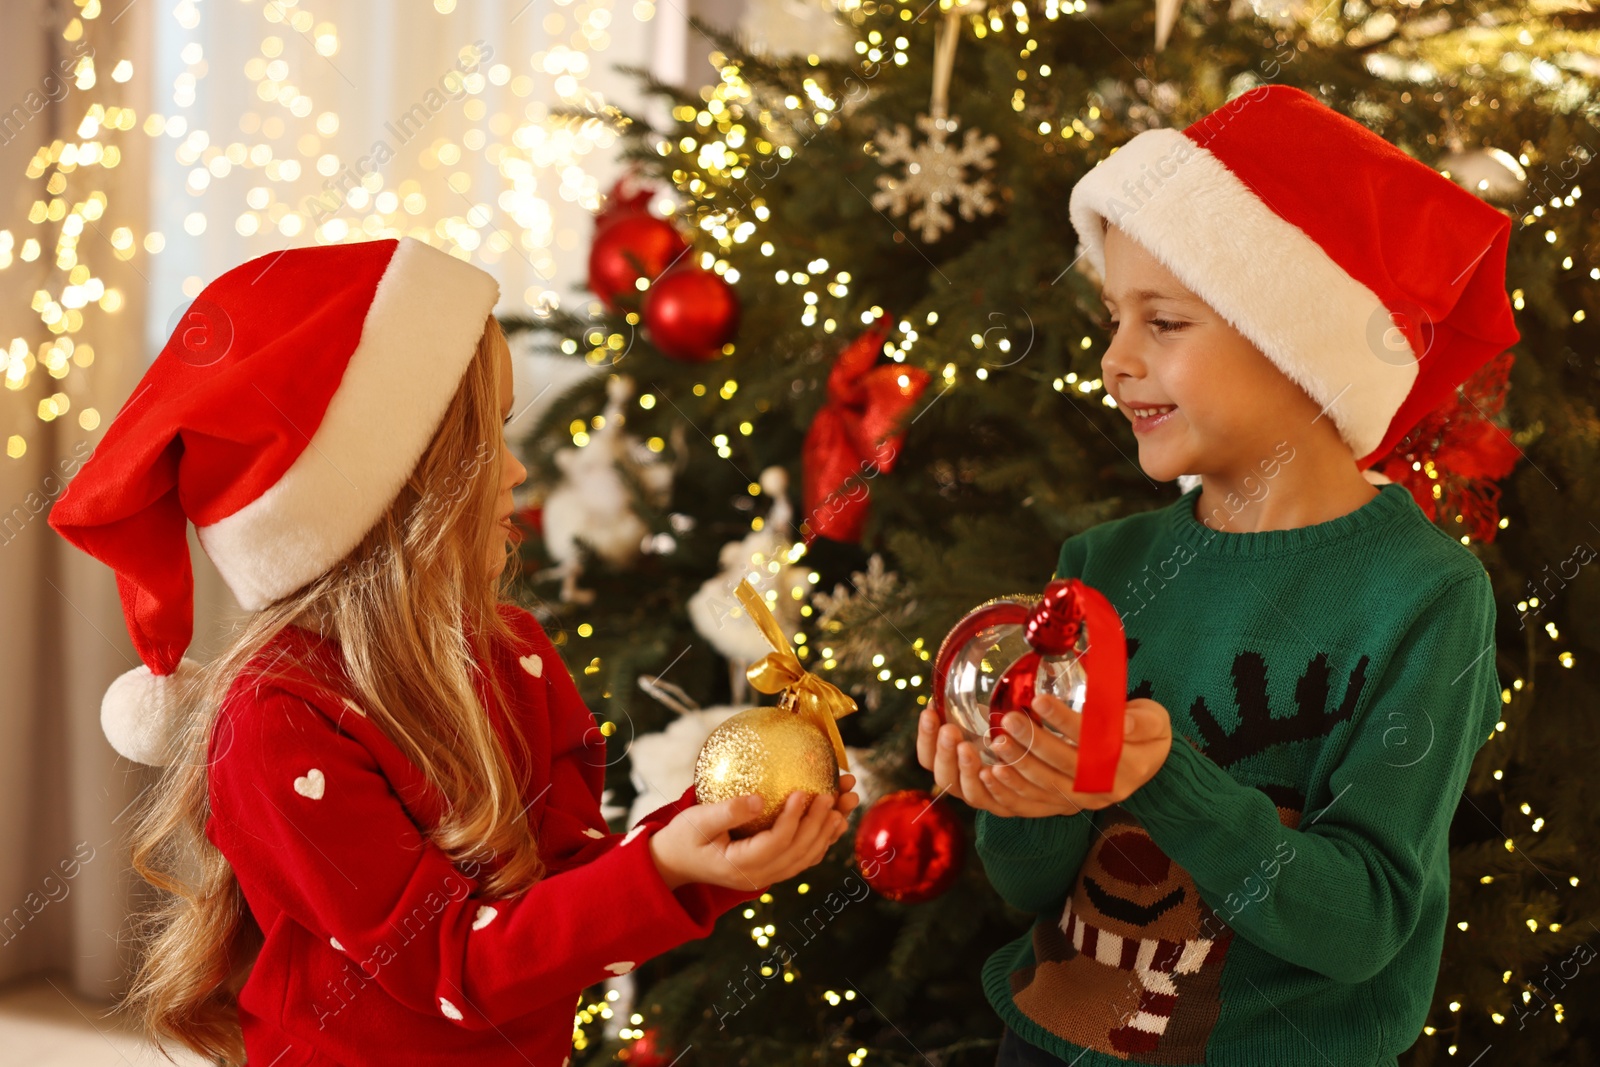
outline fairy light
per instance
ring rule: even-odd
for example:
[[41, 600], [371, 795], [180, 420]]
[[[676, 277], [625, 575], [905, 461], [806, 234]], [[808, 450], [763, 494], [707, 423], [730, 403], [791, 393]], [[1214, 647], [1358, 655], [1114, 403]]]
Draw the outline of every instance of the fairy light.
[[[93, 184], [96, 174], [91, 168], [113, 169], [120, 163], [121, 149], [116, 135], [136, 128], [137, 112], [90, 97], [75, 132], [77, 141], [57, 140], [36, 150], [24, 172], [30, 180], [44, 179], [44, 196], [34, 201], [25, 217], [29, 225], [53, 228], [53, 265], [62, 277], [46, 279], [46, 286], [59, 285], [59, 291], [41, 287], [33, 292], [29, 306], [51, 337], [31, 346], [25, 337], [13, 337], [0, 352], [0, 365], [7, 389], [26, 390], [41, 367], [54, 379], [68, 378], [74, 366], [86, 369], [93, 361], [92, 347], [73, 338], [85, 326], [85, 313], [93, 305], [112, 315], [123, 307], [122, 294], [95, 275], [90, 264], [80, 261], [79, 248], [84, 229], [102, 217], [109, 203], [105, 191], [92, 189], [80, 199], [68, 192], [73, 180]], [[16, 261], [37, 262], [46, 243], [38, 235], [24, 238], [19, 249], [14, 232], [0, 229], [0, 269], [9, 269]], [[46, 424], [67, 415], [73, 407], [69, 394], [60, 390], [36, 404], [35, 416]], [[100, 17], [101, 5], [89, 0], [61, 33], [64, 40], [75, 43], [87, 38], [85, 23]], [[80, 94], [94, 89], [98, 80], [93, 53], [79, 57], [69, 75]], [[130, 229], [118, 226], [107, 238], [114, 258], [125, 261], [134, 254], [135, 242]], [[14, 432], [6, 437], [6, 456], [17, 459], [27, 454], [28, 435]], [[124, 84], [133, 76], [132, 63], [122, 59], [112, 68], [112, 86]], [[90, 431], [100, 425], [99, 411], [86, 405], [78, 414], [79, 427]]]
[[[203, 129], [187, 115], [216, 71], [201, 41], [190, 41], [178, 50], [176, 70], [148, 115], [115, 103], [147, 69], [104, 48], [85, 53], [70, 67], [76, 136], [37, 148], [25, 176], [45, 183], [26, 221], [38, 234], [0, 230], [0, 270], [49, 255], [60, 277], [42, 280], [43, 298], [32, 303], [44, 340], [0, 339], [0, 371], [9, 390], [27, 389], [41, 368], [60, 378], [93, 362], [89, 345], [68, 346], [94, 311], [115, 315], [126, 305], [125, 295], [99, 278], [82, 236], [108, 210], [107, 192], [93, 188], [98, 172], [119, 166], [128, 133], [141, 133], [182, 168], [179, 179], [194, 204], [181, 221], [184, 234], [198, 237], [221, 225], [242, 237], [326, 244], [410, 235], [458, 256], [492, 265], [509, 254], [527, 260], [539, 278], [556, 275], [551, 206], [566, 200], [593, 212], [602, 201], [601, 187], [585, 165], [591, 157], [609, 158], [621, 112], [610, 104], [599, 107], [600, 122], [551, 117], [551, 104], [587, 105], [596, 97], [583, 84], [598, 66], [590, 58], [612, 44], [608, 28], [622, 2], [591, 0], [577, 10], [547, 14], [543, 27], [558, 43], [527, 58], [526, 74], [468, 45], [456, 51], [457, 69], [445, 74], [468, 126], [458, 137], [419, 142], [415, 169], [393, 184], [381, 169], [344, 181], [357, 171], [325, 142], [342, 128], [341, 115], [304, 89], [306, 63], [336, 62], [344, 43], [340, 28], [305, 4], [261, 4], [260, 41], [237, 73], [254, 102], [232, 130]], [[163, 253], [166, 234], [120, 227], [106, 235], [111, 257], [123, 262]], [[68, 43], [91, 42], [104, 10], [99, 0], [77, 0], [60, 34]], [[170, 13], [181, 30], [198, 30], [204, 8], [190, 0], [180, 0]], [[559, 292], [536, 284], [521, 295], [535, 309], [559, 308]], [[464, 167], [470, 155], [488, 162], [495, 176], [477, 188]], [[86, 405], [70, 412], [84, 430], [100, 426], [100, 412]], [[25, 456], [29, 435], [26, 431], [7, 435], [6, 455]], [[626, 8], [638, 22], [654, 17], [655, 0], [638, 0]], [[306, 61], [284, 45], [293, 35], [305, 39], [315, 55]], [[37, 414], [44, 421], [60, 421], [69, 406], [57, 402]], [[729, 242], [749, 240], [754, 227], [729, 224]], [[197, 296], [203, 281], [193, 275], [181, 285], [185, 297]], [[320, 197], [334, 217], [323, 219], [307, 205]], [[433, 0], [438, 15], [455, 12], [456, 0]], [[724, 264], [722, 274], [737, 281], [737, 270]], [[600, 355], [609, 356], [620, 348], [612, 341]]]
[[[767, 156], [783, 161], [793, 158], [797, 145], [791, 122], [774, 122], [774, 111], [801, 112], [808, 123], [825, 127], [838, 113], [842, 102], [820, 76], [803, 78], [799, 93], [789, 92], [780, 99], [744, 78], [740, 64], [720, 52], [712, 52], [709, 60], [718, 71], [718, 83], [702, 88], [700, 105], [682, 103], [670, 111], [680, 130], [655, 141], [655, 152], [672, 161], [671, 180], [686, 197], [684, 221], [724, 251], [758, 238], [759, 224], [770, 218], [770, 208], [760, 197], [747, 201], [741, 196], [730, 196], [730, 183], [742, 179], [753, 164]], [[820, 306], [823, 294], [811, 289], [812, 278], [829, 268], [825, 260], [816, 260], [805, 271], [780, 269], [774, 275], [778, 283], [801, 286], [798, 322], [807, 330], [820, 324], [826, 335], [838, 331], [841, 316], [824, 313]], [[889, 35], [871, 29], [857, 51], [866, 58], [862, 69], [869, 72], [891, 47]], [[828, 296], [840, 301], [849, 295], [850, 272], [841, 270], [831, 279], [818, 277], [816, 282]], [[740, 271], [706, 251], [702, 265], [735, 283]], [[911, 39], [896, 35], [892, 46], [903, 66]], [[840, 10], [859, 26], [865, 16], [859, 5], [843, 4]], [[762, 257], [775, 256], [778, 246], [768, 239], [757, 244]]]

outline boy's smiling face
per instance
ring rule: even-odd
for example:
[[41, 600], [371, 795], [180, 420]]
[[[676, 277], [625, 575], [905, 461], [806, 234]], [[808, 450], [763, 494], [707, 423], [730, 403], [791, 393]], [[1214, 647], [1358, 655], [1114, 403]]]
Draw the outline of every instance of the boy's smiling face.
[[[1320, 407], [1234, 327], [1184, 285], [1146, 249], [1114, 225], [1107, 227], [1104, 244], [1105, 278], [1103, 294], [1114, 334], [1101, 363], [1105, 388], [1134, 425], [1142, 470], [1156, 481], [1170, 481], [1182, 474], [1215, 475], [1228, 482], [1254, 468], [1284, 440], [1299, 441], [1308, 434], [1339, 439], [1330, 419], [1320, 417]], [[1154, 417], [1138, 415], [1154, 408]]]

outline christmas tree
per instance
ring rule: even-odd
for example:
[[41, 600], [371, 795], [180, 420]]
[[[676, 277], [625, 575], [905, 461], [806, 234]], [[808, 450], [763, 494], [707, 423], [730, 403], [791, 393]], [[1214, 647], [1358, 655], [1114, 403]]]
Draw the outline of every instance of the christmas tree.
[[[1599, 542], [1596, 332], [1584, 309], [1600, 294], [1600, 219], [1581, 188], [1600, 143], [1600, 21], [1585, 4], [1349, 0], [1341, 5], [1022, 1], [1006, 4], [845, 0], [838, 16], [849, 46], [834, 55], [756, 53], [714, 26], [716, 81], [696, 94], [644, 79], [671, 111], [666, 126], [614, 112], [643, 185], [620, 188], [597, 223], [590, 309], [508, 324], [523, 347], [589, 371], [550, 408], [526, 446], [532, 475], [524, 593], [558, 643], [614, 748], [608, 779], [617, 809], [675, 798], [663, 779], [731, 709], [756, 703], [742, 672], [764, 649], [730, 606], [739, 576], [759, 578], [805, 666], [854, 695], [861, 709], [838, 724], [875, 796], [933, 784], [914, 758], [913, 733], [940, 640], [962, 614], [988, 598], [1041, 590], [1065, 538], [1108, 519], [1170, 504], [1178, 490], [1141, 474], [1133, 438], [1097, 376], [1107, 341], [1095, 283], [1076, 262], [1066, 193], [1096, 162], [1144, 128], [1183, 126], [1260, 83], [1299, 86], [1470, 189], [1513, 219], [1508, 277], [1522, 342], [1465, 386], [1455, 406], [1417, 429], [1387, 473], [1486, 564], [1498, 599], [1503, 720], [1479, 754], [1452, 829], [1452, 912], [1432, 1012], [1407, 1061], [1595, 1062], [1600, 833], [1593, 763], [1600, 756], [1597, 581], [1584, 572]], [[1029, 925], [995, 896], [970, 849], [952, 885], [918, 903], [869, 892], [846, 835], [826, 864], [727, 916], [711, 938], [681, 948], [579, 1004], [577, 1063], [667, 1064], [687, 1051], [706, 1064], [991, 1064], [1001, 1026], [978, 984], [984, 958]], [[944, 800], [957, 838], [970, 837], [970, 810]]]

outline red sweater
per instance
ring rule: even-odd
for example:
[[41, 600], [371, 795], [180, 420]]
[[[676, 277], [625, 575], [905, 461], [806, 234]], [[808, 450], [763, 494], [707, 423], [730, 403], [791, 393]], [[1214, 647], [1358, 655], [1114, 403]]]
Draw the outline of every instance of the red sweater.
[[[480, 894], [477, 868], [459, 868], [425, 835], [441, 815], [442, 798], [351, 698], [334, 643], [292, 626], [278, 638], [306, 651], [319, 668], [283, 681], [259, 680], [246, 670], [230, 690], [211, 743], [207, 837], [229, 860], [265, 941], [238, 1002], [249, 1063], [282, 1067], [355, 1067], [372, 1064], [562, 1067], [570, 1056], [575, 1004], [584, 989], [691, 939], [706, 936], [721, 913], [759, 894], [692, 884], [669, 890], [650, 856], [649, 836], [694, 799], [692, 788], [624, 835], [611, 833], [599, 812], [606, 744], [549, 639], [530, 613], [509, 604], [500, 607], [520, 638], [515, 648], [496, 648], [493, 659], [531, 749], [531, 766], [522, 766], [514, 746], [506, 746], [524, 782], [524, 798], [549, 874], [516, 899], [495, 901]], [[504, 720], [480, 681], [479, 691], [504, 742]]]

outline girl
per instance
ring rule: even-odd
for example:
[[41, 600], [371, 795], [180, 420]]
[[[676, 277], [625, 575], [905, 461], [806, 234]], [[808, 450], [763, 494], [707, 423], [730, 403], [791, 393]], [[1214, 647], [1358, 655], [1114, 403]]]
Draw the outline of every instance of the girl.
[[[580, 991], [710, 930], [721, 912], [820, 861], [858, 800], [844, 775], [840, 797], [792, 795], [772, 829], [735, 842], [728, 833], [761, 808], [758, 796], [699, 806], [691, 789], [623, 834], [611, 834], [599, 811], [606, 743], [540, 623], [505, 598], [512, 491], [527, 474], [500, 437], [513, 406], [510, 349], [491, 311], [499, 289], [489, 275], [411, 238], [286, 251], [231, 270], [202, 293], [50, 518], [56, 530], [117, 568], [131, 634], [145, 664], [114, 683], [101, 710], [108, 737], [129, 757], [168, 765], [135, 835], [134, 867], [169, 897], [149, 923], [148, 946], [127, 1002], [151, 1034], [231, 1065], [566, 1064]], [[204, 668], [180, 657], [191, 635], [185, 518], [249, 614], [222, 655]]]
[[1010, 904], [1039, 917], [1030, 934], [994, 953], [981, 979], [1005, 1025], [998, 1064], [1140, 1064], [1393, 1065], [1422, 1031], [1438, 974], [1449, 897], [1448, 829], [1474, 756], [1499, 719], [1491, 582], [1475, 555], [1427, 519], [1405, 488], [1362, 472], [1391, 451], [1423, 414], [1516, 338], [1502, 281], [1509, 219], [1296, 88], [1255, 89], [1185, 130], [1147, 130], [1114, 152], [1072, 190], [1070, 216], [1103, 283], [1113, 338], [1101, 361], [1105, 388], [1132, 423], [1143, 471], [1154, 480], [1199, 476], [1174, 505], [1102, 524], [1064, 542], [1056, 572], [1101, 589], [1122, 615], [1130, 663], [1124, 746], [1111, 793], [1075, 793], [1077, 718], [1064, 703], [1042, 696], [1032, 706], [1049, 730], [1009, 713], [992, 764], [929, 710], [919, 722], [918, 756], [940, 785], [977, 808], [977, 847], [993, 885]]

